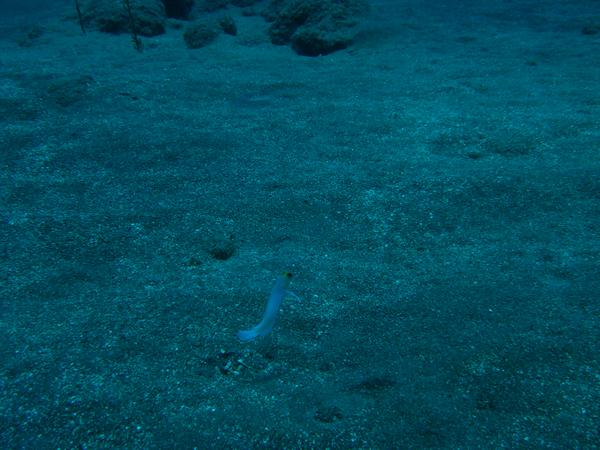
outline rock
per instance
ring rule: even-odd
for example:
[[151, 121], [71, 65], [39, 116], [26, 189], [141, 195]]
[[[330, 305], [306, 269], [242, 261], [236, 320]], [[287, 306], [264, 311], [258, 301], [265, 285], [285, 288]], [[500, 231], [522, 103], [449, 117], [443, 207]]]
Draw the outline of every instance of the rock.
[[324, 55], [346, 47], [350, 45], [356, 33], [355, 26], [358, 22], [360, 17], [368, 10], [368, 5], [362, 0], [272, 0], [263, 13], [266, 20], [273, 22], [269, 30], [269, 34], [272, 43], [279, 45], [291, 44], [292, 48], [301, 55], [312, 56]]
[[[126, 8], [122, 0], [90, 0], [86, 3], [82, 4], [82, 18], [85, 26], [93, 28], [103, 32], [114, 33], [131, 33], [130, 20]], [[135, 0], [131, 5], [137, 33], [143, 36], [155, 36], [164, 33], [165, 29], [165, 9], [162, 0]]]
[[231, 16], [223, 16], [219, 21], [219, 25], [225, 34], [228, 34], [233, 36], [237, 35], [237, 27], [235, 22]]
[[216, 11], [220, 9], [226, 8], [230, 1], [228, 0], [200, 0], [196, 2], [195, 7], [198, 11], [205, 12], [211, 12]]
[[232, 0], [231, 3], [234, 6], [243, 8], [245, 7], [249, 7], [255, 5], [260, 0]]
[[184, 34], [184, 39], [188, 48], [195, 49], [203, 47], [209, 44], [217, 37], [218, 33], [216, 27], [205, 22], [197, 22], [189, 25]]
[[189, 18], [190, 13], [194, 4], [194, 0], [161, 0], [165, 8], [166, 16], [170, 18], [181, 19], [185, 20]]

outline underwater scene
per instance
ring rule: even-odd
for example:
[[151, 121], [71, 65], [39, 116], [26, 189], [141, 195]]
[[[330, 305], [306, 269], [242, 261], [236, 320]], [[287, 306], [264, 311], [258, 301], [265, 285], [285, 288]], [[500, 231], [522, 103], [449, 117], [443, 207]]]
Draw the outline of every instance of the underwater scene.
[[444, 0], [0, 0], [0, 449], [600, 449], [600, 3], [595, 0]]

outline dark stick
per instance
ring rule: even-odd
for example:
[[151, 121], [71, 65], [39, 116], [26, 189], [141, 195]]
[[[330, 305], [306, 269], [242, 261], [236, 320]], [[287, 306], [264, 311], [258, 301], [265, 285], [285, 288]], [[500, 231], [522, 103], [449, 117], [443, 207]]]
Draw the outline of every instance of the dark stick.
[[84, 34], [86, 34], [86, 32], [82, 17], [82, 15], [79, 2], [78, 0], [75, 0], [75, 5], [77, 13], [80, 26], [83, 33]]
[[130, 0], [123, 0], [123, 4], [124, 4], [128, 15], [131, 32], [131, 36], [134, 47], [138, 52], [142, 52], [143, 48], [143, 44], [138, 34], [137, 29], [134, 18], [130, 3]]

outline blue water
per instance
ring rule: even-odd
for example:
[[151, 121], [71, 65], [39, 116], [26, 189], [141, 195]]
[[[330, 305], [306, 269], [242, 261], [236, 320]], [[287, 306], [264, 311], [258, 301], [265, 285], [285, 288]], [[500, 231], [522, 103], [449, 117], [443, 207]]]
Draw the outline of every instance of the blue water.
[[[122, 1], [80, 0], [81, 24], [73, 2], [1, 1], [0, 14], [0, 448], [396, 449], [413, 448], [599, 448], [600, 435], [600, 5], [594, 1], [371, 1], [368, 8], [356, 1], [219, 1], [171, 2], [131, 0], [131, 17]], [[294, 273], [289, 287], [300, 299], [286, 295], [271, 334], [244, 343], [235, 334], [259, 322], [275, 280], [285, 271]]]

